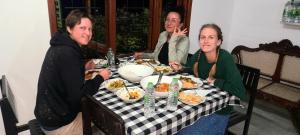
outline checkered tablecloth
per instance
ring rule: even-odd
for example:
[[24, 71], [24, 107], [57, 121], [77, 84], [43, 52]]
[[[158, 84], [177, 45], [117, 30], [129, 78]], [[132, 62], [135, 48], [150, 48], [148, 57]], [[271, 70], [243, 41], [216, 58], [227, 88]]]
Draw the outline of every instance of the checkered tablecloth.
[[[192, 124], [201, 117], [211, 114], [218, 110], [222, 109], [228, 105], [240, 105], [240, 100], [236, 97], [231, 95], [226, 92], [222, 91], [217, 88], [207, 84], [204, 80], [204, 85], [201, 87], [205, 90], [214, 90], [206, 96], [206, 101], [196, 106], [187, 105], [179, 102], [177, 111], [172, 112], [165, 109], [166, 103], [166, 99], [164, 98], [157, 99], [155, 104], [157, 113], [154, 117], [150, 118], [146, 118], [143, 113], [143, 100], [133, 103], [125, 103], [120, 99], [112, 92], [104, 88], [100, 88], [99, 92], [94, 95], [97, 100], [106, 106], [117, 114], [121, 116], [125, 123], [125, 130], [126, 134], [131, 135], [138, 135], [159, 134], [168, 135], [177, 133], [181, 129], [187, 126]], [[114, 70], [112, 78], [118, 78], [119, 76]], [[138, 84], [130, 83], [129, 86], [141, 86]]]

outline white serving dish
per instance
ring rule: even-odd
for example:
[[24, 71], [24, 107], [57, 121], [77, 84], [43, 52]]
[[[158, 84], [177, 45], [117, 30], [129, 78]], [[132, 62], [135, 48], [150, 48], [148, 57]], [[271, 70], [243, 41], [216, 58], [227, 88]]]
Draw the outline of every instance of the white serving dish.
[[139, 81], [145, 77], [152, 75], [154, 71], [154, 69], [150, 67], [143, 65], [127, 65], [120, 67], [118, 70], [119, 75], [123, 78], [131, 82], [136, 83], [141, 82]]

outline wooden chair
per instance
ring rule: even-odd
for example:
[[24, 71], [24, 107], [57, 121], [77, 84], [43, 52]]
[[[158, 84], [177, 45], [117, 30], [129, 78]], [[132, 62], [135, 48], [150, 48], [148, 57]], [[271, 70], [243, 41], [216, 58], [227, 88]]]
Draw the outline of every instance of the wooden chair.
[[120, 116], [116, 114], [104, 105], [102, 104], [93, 97], [89, 95], [85, 95], [82, 99], [81, 102], [82, 106], [83, 126], [83, 134], [86, 135], [92, 135], [92, 127], [91, 123], [93, 122], [95, 126], [99, 128], [104, 134], [109, 135], [125, 135], [125, 131], [124, 122]]
[[[234, 111], [231, 115], [229, 120], [228, 127], [230, 127], [243, 121], [245, 121], [243, 132], [243, 135], [247, 135], [250, 123], [252, 112], [256, 95], [257, 91], [257, 87], [260, 74], [260, 70], [255, 68], [254, 68], [239, 64], [237, 64], [237, 66], [239, 70], [242, 77], [242, 80], [247, 92], [248, 97], [249, 97], [248, 101], [248, 105], [246, 111], [246, 113], [243, 113], [238, 111]], [[227, 129], [226, 134], [233, 134]]]
[[1, 86], [2, 98], [0, 101], [2, 115], [5, 129], [6, 135], [17, 135], [18, 133], [29, 129], [31, 134], [32, 135], [44, 135], [44, 134], [41, 130], [37, 121], [38, 120], [31, 120], [27, 123], [22, 125], [17, 126], [18, 120], [15, 113], [14, 102], [14, 96], [12, 93], [11, 89], [5, 76], [3, 75], [1, 79]]

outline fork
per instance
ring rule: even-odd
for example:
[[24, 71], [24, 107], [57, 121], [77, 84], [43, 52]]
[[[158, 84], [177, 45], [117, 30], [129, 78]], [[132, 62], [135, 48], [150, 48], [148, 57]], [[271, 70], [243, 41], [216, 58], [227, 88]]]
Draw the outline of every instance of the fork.
[[148, 64], [149, 65], [155, 70], [155, 67], [148, 61], [144, 61], [146, 60], [142, 59], [143, 62]]

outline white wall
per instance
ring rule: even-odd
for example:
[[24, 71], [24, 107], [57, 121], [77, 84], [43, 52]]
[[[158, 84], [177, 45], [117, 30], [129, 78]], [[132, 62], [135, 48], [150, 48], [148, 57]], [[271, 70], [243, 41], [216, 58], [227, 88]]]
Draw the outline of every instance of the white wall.
[[[15, 98], [17, 114], [19, 118], [19, 123], [24, 123], [33, 118], [33, 111], [35, 104], [37, 81], [42, 61], [44, 57], [45, 53], [49, 46], [50, 32], [47, 1], [45, 0], [1, 0], [0, 9], [0, 15], [1, 19], [0, 24], [0, 35], [1, 39], [0, 52], [0, 59], [1, 63], [0, 70], [0, 75], [6, 74], [13, 91]], [[0, 134], [4, 134], [4, 129], [1, 125], [0, 130]], [[0, 121], [2, 124], [2, 118]]]
[[282, 39], [291, 39], [292, 43], [299, 46], [300, 44], [300, 26], [295, 26], [285, 25], [280, 22], [281, 17], [284, 5], [288, 0], [235, 0], [231, 26], [230, 33], [229, 46], [227, 46], [227, 49], [232, 50], [233, 47], [240, 44], [245, 45], [252, 47], [258, 47], [258, 44], [263, 43], [267, 43], [275, 41], [279, 41]]
[[300, 26], [284, 25], [280, 23], [280, 20], [284, 6], [287, 0], [228, 0], [224, 1], [216, 0], [194, 0], [193, 3], [191, 19], [190, 32], [189, 39], [190, 37], [191, 45], [190, 53], [192, 53], [199, 49], [197, 40], [200, 28], [204, 23], [208, 23], [212, 22], [218, 24], [221, 28], [223, 32], [224, 40], [222, 48], [226, 49], [230, 52], [236, 45], [245, 45], [251, 47], [258, 47], [258, 44], [263, 43], [267, 43], [275, 41], [279, 41], [286, 38], [291, 40], [295, 45], [300, 45]]
[[234, 0], [228, 0], [224, 1], [216, 0], [193, 0], [192, 9], [191, 21], [190, 26], [190, 31], [189, 36], [191, 45], [189, 53], [193, 53], [199, 49], [199, 45], [198, 40], [199, 31], [202, 25], [208, 23], [214, 23], [220, 26], [222, 30], [224, 39], [223, 45], [222, 46], [226, 45], [229, 40], [228, 41], [228, 36], [230, 32], [231, 24], [231, 19], [233, 8], [234, 3], [233, 5]]

